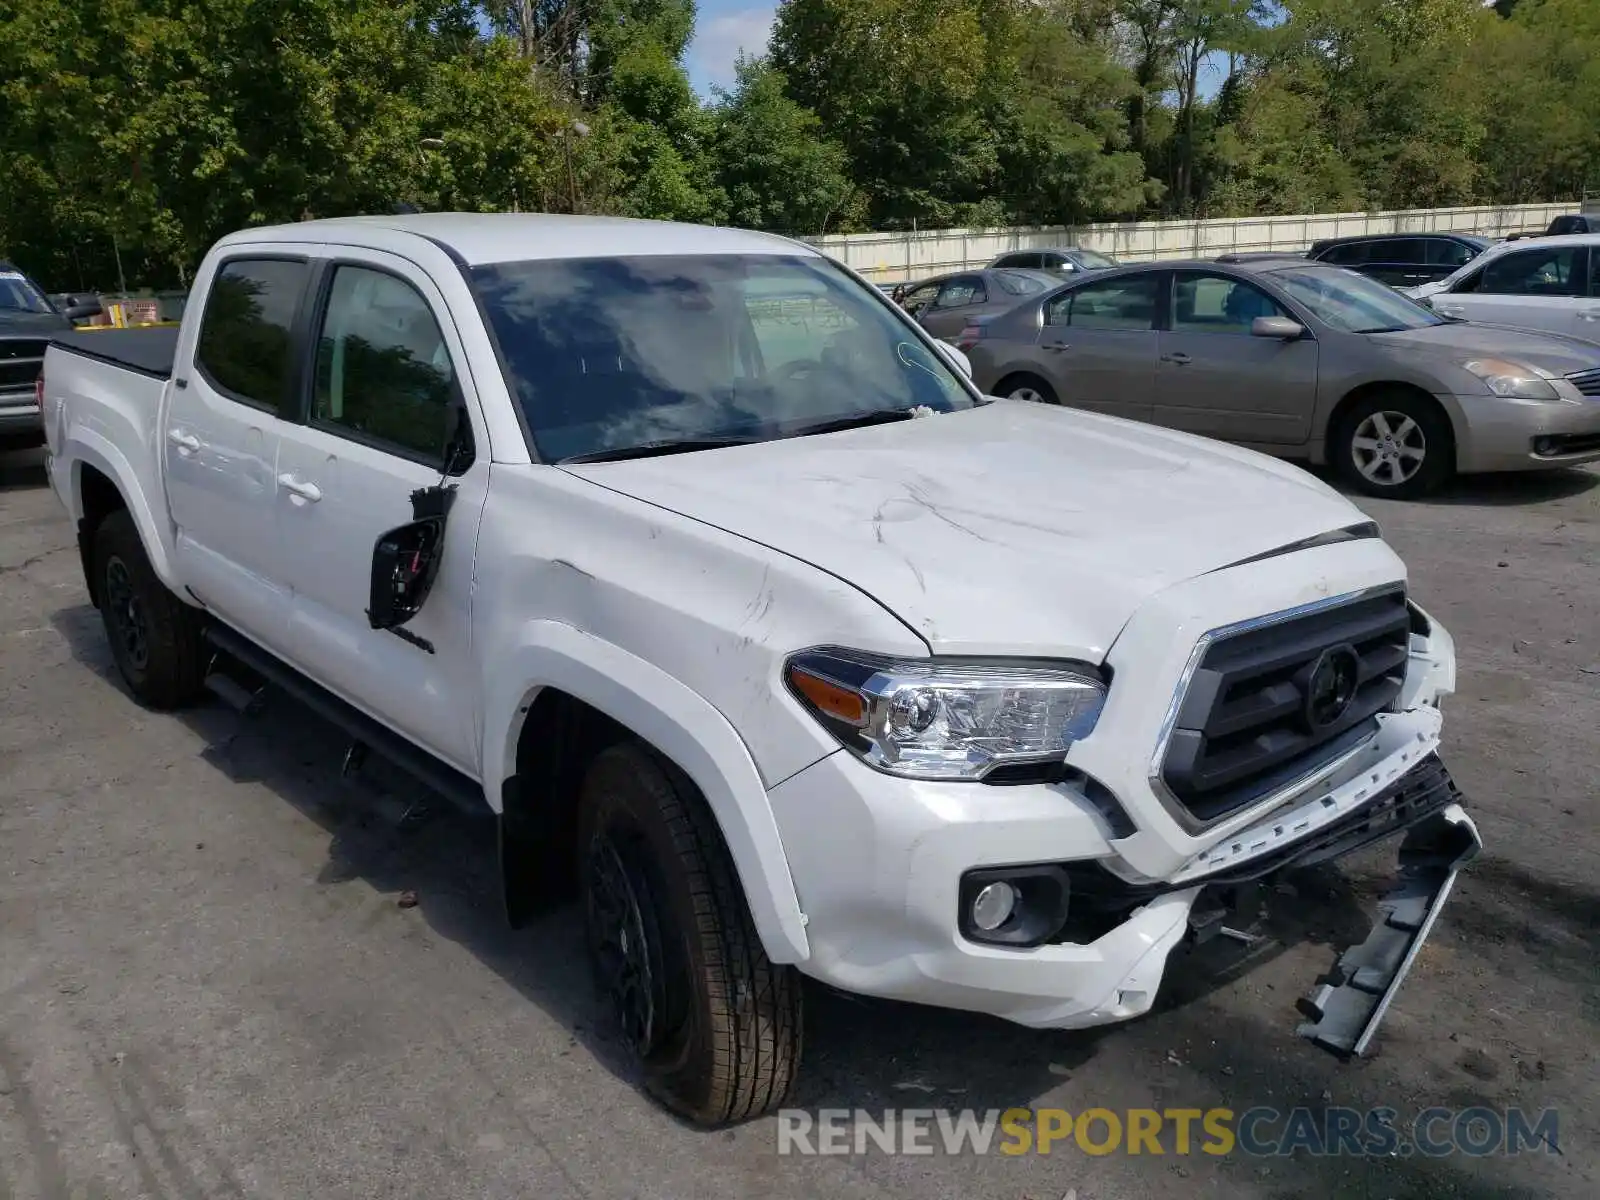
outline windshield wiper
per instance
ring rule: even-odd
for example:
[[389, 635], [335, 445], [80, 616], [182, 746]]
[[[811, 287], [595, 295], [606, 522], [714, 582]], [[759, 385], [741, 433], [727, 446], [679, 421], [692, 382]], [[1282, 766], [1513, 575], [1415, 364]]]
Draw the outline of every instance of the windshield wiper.
[[895, 422], [912, 419], [915, 414], [911, 408], [873, 410], [803, 425], [788, 431], [785, 436], [798, 437]]
[[617, 461], [735, 446], [753, 444], [767, 439], [744, 436], [711, 437], [657, 440], [631, 446], [606, 449], [570, 456], [557, 460], [558, 465], [578, 464]]

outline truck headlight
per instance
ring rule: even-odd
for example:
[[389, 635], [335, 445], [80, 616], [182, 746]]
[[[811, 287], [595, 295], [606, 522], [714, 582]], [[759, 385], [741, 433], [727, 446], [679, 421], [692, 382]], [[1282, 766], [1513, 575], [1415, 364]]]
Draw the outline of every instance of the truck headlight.
[[785, 681], [802, 704], [846, 746], [878, 770], [902, 777], [924, 779], [981, 779], [999, 766], [1018, 763], [1045, 763], [1062, 758], [1073, 742], [1091, 733], [1105, 699], [1106, 685], [1096, 668], [1075, 662], [1055, 665], [953, 660], [898, 660], [851, 650], [827, 648], [799, 652], [787, 661]]
[[1524, 364], [1491, 358], [1470, 360], [1462, 363], [1463, 368], [1483, 381], [1491, 393], [1500, 397], [1540, 400], [1560, 400], [1560, 395], [1550, 383], [1548, 373]]

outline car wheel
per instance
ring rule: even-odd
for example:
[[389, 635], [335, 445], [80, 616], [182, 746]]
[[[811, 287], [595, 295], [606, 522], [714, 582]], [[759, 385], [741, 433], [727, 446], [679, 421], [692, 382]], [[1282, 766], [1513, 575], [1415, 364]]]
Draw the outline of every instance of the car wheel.
[[1006, 398], [1053, 405], [1059, 405], [1060, 401], [1058, 395], [1048, 382], [1034, 375], [1016, 375], [1008, 378], [997, 387], [995, 394]]
[[161, 583], [149, 561], [135, 524], [126, 509], [108, 515], [95, 532], [92, 563], [102, 618], [118, 670], [136, 698], [154, 709], [178, 708], [197, 699], [203, 691], [205, 655], [201, 636], [204, 618], [199, 611], [183, 603]]
[[771, 964], [760, 943], [727, 848], [703, 799], [686, 776], [638, 743], [611, 746], [596, 757], [585, 778], [578, 830], [579, 867], [589, 951], [599, 989], [611, 1008], [626, 1049], [640, 1069], [647, 1089], [671, 1110], [702, 1126], [721, 1126], [755, 1117], [783, 1103], [798, 1069], [802, 1037], [800, 979], [792, 967]]
[[1448, 418], [1433, 402], [1400, 391], [1372, 396], [1356, 404], [1340, 419], [1331, 449], [1336, 467], [1351, 485], [1367, 495], [1410, 499], [1433, 491], [1450, 478], [1455, 468], [1454, 438]]

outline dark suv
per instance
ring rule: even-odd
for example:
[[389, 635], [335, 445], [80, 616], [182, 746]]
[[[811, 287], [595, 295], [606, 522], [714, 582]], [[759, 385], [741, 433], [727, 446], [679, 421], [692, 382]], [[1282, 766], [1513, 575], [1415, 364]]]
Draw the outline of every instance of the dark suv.
[[0, 259], [0, 448], [34, 444], [43, 439], [35, 387], [48, 341], [56, 334], [72, 330], [74, 320], [100, 313], [100, 302], [73, 303], [64, 310], [56, 308], [39, 286], [6, 260]]
[[1408, 287], [1445, 278], [1493, 244], [1491, 239], [1456, 233], [1366, 235], [1326, 239], [1315, 242], [1307, 252], [1307, 258], [1353, 269], [1396, 287]]

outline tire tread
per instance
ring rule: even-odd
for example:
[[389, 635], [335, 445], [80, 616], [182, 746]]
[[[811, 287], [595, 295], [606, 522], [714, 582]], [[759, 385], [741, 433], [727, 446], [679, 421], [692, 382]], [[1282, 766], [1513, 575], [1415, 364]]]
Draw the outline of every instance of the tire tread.
[[[105, 562], [112, 553], [125, 562], [146, 610], [150, 651], [149, 664], [141, 679], [130, 675], [113, 641], [113, 653], [125, 682], [140, 701], [157, 710], [171, 710], [193, 702], [202, 692], [207, 658], [203, 639], [204, 619], [200, 612], [178, 599], [156, 576], [131, 516], [124, 508], [110, 513], [95, 531], [93, 569], [103, 575]], [[102, 611], [109, 637], [114, 638], [107, 615]]]
[[709, 808], [691, 781], [675, 766], [637, 742], [610, 747], [597, 758], [594, 770], [623, 770], [645, 788], [662, 821], [676, 861], [662, 866], [680, 871], [693, 912], [693, 928], [685, 932], [696, 941], [704, 966], [701, 984], [706, 989], [709, 1017], [704, 1032], [710, 1044], [710, 1065], [701, 1097], [695, 1098], [655, 1083], [650, 1090], [673, 1110], [701, 1125], [718, 1126], [746, 1121], [781, 1104], [794, 1082], [800, 1057], [802, 1037], [801, 983], [794, 968], [770, 963], [760, 943], [729, 852]]

